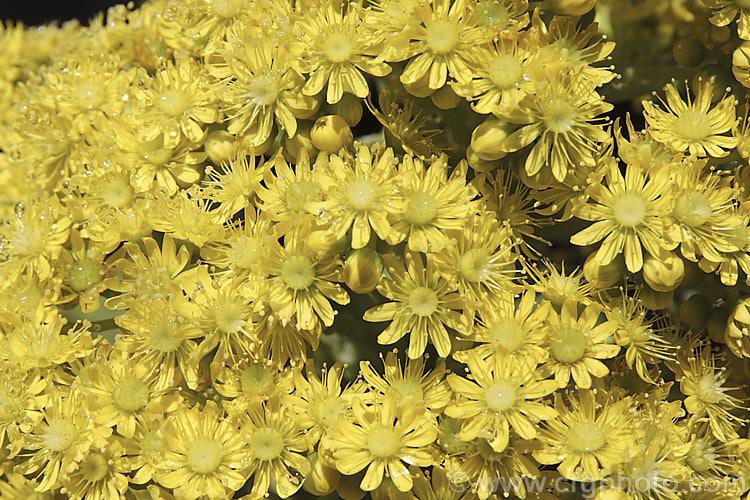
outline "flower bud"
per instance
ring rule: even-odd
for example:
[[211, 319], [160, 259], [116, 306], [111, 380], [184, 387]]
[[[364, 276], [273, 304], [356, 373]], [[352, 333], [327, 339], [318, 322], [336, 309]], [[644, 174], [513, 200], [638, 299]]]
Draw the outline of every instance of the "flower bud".
[[345, 283], [354, 292], [360, 294], [364, 294], [372, 292], [376, 287], [383, 272], [383, 262], [381, 256], [376, 252], [369, 248], [361, 248], [355, 250], [348, 255], [342, 272]]
[[276, 133], [275, 128], [265, 141], [261, 143], [253, 145], [253, 141], [252, 138], [246, 135], [236, 137], [240, 148], [246, 151], [252, 149], [255, 155], [261, 155], [268, 152], [275, 141], [277, 133]]
[[341, 116], [351, 128], [357, 125], [363, 116], [363, 108], [361, 99], [349, 93], [344, 93], [341, 99], [336, 103], [328, 105], [329, 114]]
[[724, 338], [725, 342], [732, 352], [734, 354], [739, 357], [750, 357], [750, 297], [748, 297], [736, 303], [737, 304], [730, 314], [726, 326]]
[[597, 288], [601, 289], [610, 287], [621, 280], [626, 273], [626, 269], [623, 257], [619, 254], [610, 264], [602, 265], [596, 262], [596, 254], [592, 252], [586, 260], [583, 267], [584, 278]]
[[732, 72], [737, 81], [745, 87], [750, 87], [750, 42], [744, 42], [741, 46], [734, 50], [732, 54]]
[[228, 164], [232, 159], [236, 157], [237, 152], [237, 148], [234, 135], [225, 130], [215, 130], [208, 133], [203, 145], [204, 149], [212, 163], [216, 165]]
[[674, 59], [679, 65], [689, 67], [696, 67], [701, 64], [706, 54], [706, 48], [700, 41], [694, 38], [688, 38], [677, 41], [673, 47], [673, 55]]
[[335, 469], [330, 468], [325, 465], [318, 458], [316, 453], [312, 453], [307, 457], [311, 464], [311, 468], [306, 476], [303, 485], [303, 490], [316, 496], [325, 496], [331, 494], [339, 485], [341, 477], [340, 473]]
[[504, 142], [513, 131], [515, 126], [497, 118], [490, 116], [472, 132], [471, 141], [471, 148], [482, 160], [492, 161], [500, 159], [507, 155], [507, 151], [502, 148]]
[[466, 158], [468, 162], [469, 166], [478, 172], [488, 172], [494, 170], [500, 166], [500, 160], [488, 161], [481, 158], [476, 154], [470, 146], [466, 149]]
[[308, 125], [303, 122], [299, 126], [295, 135], [291, 138], [287, 137], [284, 140], [284, 146], [283, 150], [285, 158], [291, 163], [295, 163], [303, 150], [307, 151], [309, 157], [314, 157], [316, 153], [316, 148], [312, 142], [310, 136], [311, 130]]
[[340, 254], [349, 249], [349, 242], [346, 236], [337, 239], [327, 226], [323, 226], [310, 232], [307, 242], [310, 249], [321, 256], [326, 256], [334, 254]]
[[329, 153], [336, 153], [342, 148], [351, 145], [353, 141], [353, 135], [351, 129], [345, 119], [338, 115], [326, 115], [318, 118], [310, 131], [310, 138], [314, 147], [322, 151]]
[[649, 255], [645, 255], [643, 266], [643, 277], [649, 287], [658, 292], [669, 292], [677, 288], [681, 283], [685, 276], [685, 271], [684, 264], [681, 258], [674, 253], [670, 252], [664, 260], [657, 259]]
[[437, 108], [444, 110], [452, 109], [456, 107], [462, 99], [455, 93], [450, 85], [445, 85], [430, 96], [431, 99]]
[[572, 16], [582, 16], [587, 13], [595, 7], [597, 0], [552, 0], [552, 6], [556, 14]]

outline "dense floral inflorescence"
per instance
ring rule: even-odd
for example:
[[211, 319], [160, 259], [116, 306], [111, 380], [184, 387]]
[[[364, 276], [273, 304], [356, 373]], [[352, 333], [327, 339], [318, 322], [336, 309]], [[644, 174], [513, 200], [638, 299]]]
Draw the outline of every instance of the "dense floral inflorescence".
[[[139, 6], [118, 6], [88, 22], [33, 28], [0, 24], [0, 497], [99, 499], [314, 497], [431, 500], [453, 498], [740, 499], [750, 491], [747, 376], [750, 371], [750, 106], [737, 100], [750, 79], [750, 0], [374, 0], [362, 2], [235, 0], [151, 0]], [[613, 119], [626, 106], [639, 111]]]

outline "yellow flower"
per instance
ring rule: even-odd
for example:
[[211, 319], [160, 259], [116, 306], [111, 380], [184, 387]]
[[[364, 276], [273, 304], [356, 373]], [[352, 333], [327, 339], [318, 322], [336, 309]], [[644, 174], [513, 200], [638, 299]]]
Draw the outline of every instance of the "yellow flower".
[[300, 35], [302, 59], [297, 63], [300, 71], [309, 75], [302, 91], [303, 95], [312, 96], [320, 93], [327, 84], [326, 98], [329, 104], [338, 102], [346, 91], [362, 99], [369, 95], [369, 88], [362, 71], [381, 78], [391, 72], [390, 66], [378, 58], [372, 57], [377, 54], [375, 40], [365, 28], [362, 17], [364, 13], [359, 4], [349, 4], [345, 12], [333, 7], [321, 8], [316, 12], [311, 10], [302, 10], [306, 14], [310, 11], [313, 15], [303, 18], [300, 26], [302, 30]]
[[437, 90], [444, 86], [449, 75], [460, 83], [466, 83], [471, 80], [474, 65], [480, 60], [482, 54], [478, 47], [488, 39], [487, 33], [476, 25], [476, 21], [465, 0], [450, 1], [446, 0], [437, 0], [430, 5], [421, 5], [414, 9], [414, 17], [411, 21], [414, 25], [409, 53], [416, 54], [407, 64], [400, 78], [402, 84]]
[[68, 211], [55, 199], [42, 201], [39, 197], [17, 202], [14, 208], [15, 214], [4, 218], [3, 224], [0, 224], [0, 245], [2, 245], [2, 266], [20, 273], [27, 269], [36, 273], [40, 280], [45, 280], [50, 276], [52, 265], [59, 256], [70, 233], [71, 220]]
[[512, 362], [530, 362], [540, 364], [547, 360], [548, 353], [543, 347], [545, 332], [543, 327], [550, 305], [546, 300], [536, 304], [537, 296], [533, 290], [526, 290], [517, 300], [515, 295], [507, 292], [495, 294], [480, 307], [477, 320], [470, 333], [463, 338], [478, 344], [468, 350], [455, 352], [451, 357], [465, 364], [472, 352], [483, 359], [499, 356], [507, 358]]
[[387, 353], [383, 361], [384, 367], [384, 372], [382, 376], [373, 369], [370, 361], [360, 361], [360, 373], [362, 377], [378, 397], [382, 397], [391, 392], [395, 394], [397, 406], [401, 409], [414, 406], [426, 408], [439, 414], [448, 403], [451, 397], [451, 390], [444, 378], [446, 372], [445, 363], [441, 360], [434, 368], [425, 370], [426, 356], [415, 359], [407, 358], [403, 367], [397, 359], [397, 352], [393, 351]]
[[626, 168], [624, 177], [616, 165], [611, 165], [606, 173], [606, 182], [591, 187], [589, 193], [593, 201], [579, 207], [575, 212], [576, 217], [595, 223], [570, 237], [571, 244], [585, 246], [604, 240], [596, 253], [596, 261], [601, 265], [610, 264], [618, 254], [622, 253], [628, 270], [632, 273], [640, 271], [643, 266], [643, 257], [642, 246], [655, 259], [665, 258], [666, 251], [674, 249], [678, 243], [674, 230], [670, 226], [669, 221], [665, 220], [672, 203], [667, 169], [661, 170], [650, 176], [637, 165], [629, 164]]
[[228, 218], [234, 215], [241, 210], [250, 208], [255, 199], [255, 194], [260, 185], [266, 166], [259, 161], [256, 168], [256, 158], [251, 152], [250, 156], [241, 151], [235, 159], [216, 168], [210, 166], [206, 168], [206, 178], [202, 184], [202, 195], [213, 203], [220, 203], [219, 210]]
[[615, 322], [617, 326], [614, 335], [615, 342], [625, 349], [625, 360], [629, 368], [634, 368], [641, 379], [652, 384], [656, 383], [649, 371], [648, 364], [657, 364], [664, 360], [675, 360], [676, 347], [664, 338], [663, 331], [657, 326], [660, 318], [647, 318], [647, 311], [640, 299], [637, 291], [632, 295], [628, 295], [624, 289], [620, 296], [616, 296], [605, 303], [604, 313], [609, 320]]
[[399, 166], [398, 173], [402, 198], [398, 202], [398, 212], [390, 217], [392, 230], [387, 241], [392, 246], [407, 238], [409, 249], [422, 252], [438, 252], [449, 242], [443, 231], [447, 229], [461, 229], [467, 216], [473, 212], [475, 205], [472, 201], [475, 196], [475, 190], [466, 183], [467, 164], [462, 160], [448, 176], [447, 158], [443, 156], [432, 160], [427, 167], [421, 159], [406, 155]]
[[79, 231], [72, 231], [70, 237], [70, 249], [64, 249], [60, 256], [57, 266], [65, 276], [64, 284], [69, 292], [65, 300], [70, 302], [78, 298], [78, 303], [83, 313], [91, 313], [99, 309], [100, 303], [100, 294], [107, 289], [102, 280], [105, 276], [109, 274], [115, 261], [123, 256], [121, 252], [115, 252], [108, 255], [109, 251], [89, 241], [84, 241]]
[[225, 112], [229, 120], [228, 132], [245, 136], [251, 146], [259, 147], [271, 137], [274, 124], [278, 124], [286, 133], [288, 137], [294, 137], [297, 130], [297, 119], [310, 118], [319, 105], [316, 97], [304, 95], [301, 90], [305, 80], [290, 64], [291, 55], [284, 50], [273, 46], [271, 39], [264, 37], [250, 38], [242, 32], [247, 26], [238, 23], [230, 29], [230, 42], [222, 43], [218, 50], [220, 57], [225, 61], [226, 69], [213, 74], [222, 78], [223, 85], [218, 95], [226, 105]]
[[224, 365], [213, 382], [213, 386], [220, 395], [226, 398], [223, 402], [224, 406], [228, 413], [235, 414], [245, 412], [250, 408], [269, 401], [276, 401], [284, 398], [295, 389], [294, 377], [298, 374], [298, 369], [280, 368], [271, 363], [246, 356], [235, 359]]
[[366, 246], [371, 238], [371, 228], [382, 241], [389, 237], [391, 229], [387, 216], [397, 211], [392, 202], [398, 199], [397, 184], [398, 180], [394, 167], [398, 162], [391, 148], [371, 148], [360, 146], [355, 157], [345, 152], [340, 155], [331, 155], [326, 166], [314, 170], [314, 179], [325, 192], [326, 199], [314, 210], [325, 224], [330, 224], [330, 231], [335, 239], [343, 238], [351, 228], [351, 247], [357, 249]]
[[676, 151], [683, 152], [687, 150], [690, 154], [700, 156], [723, 157], [728, 154], [728, 150], [734, 148], [738, 141], [734, 136], [725, 134], [732, 131], [736, 124], [735, 97], [726, 96], [712, 108], [712, 97], [714, 93], [714, 82], [700, 80], [695, 95], [695, 100], [691, 100], [689, 87], [687, 90], [687, 103], [682, 100], [674, 82], [668, 84], [664, 87], [667, 103], [659, 98], [664, 109], [649, 101], [642, 101], [647, 125], [647, 131], [655, 140], [666, 145]]
[[540, 433], [539, 439], [545, 446], [533, 452], [534, 458], [542, 464], [558, 464], [557, 470], [564, 477], [571, 480], [588, 482], [597, 481], [610, 474], [626, 457], [626, 450], [634, 448], [631, 422], [633, 403], [628, 399], [615, 400], [608, 396], [601, 397], [602, 392], [596, 393], [591, 390], [581, 390], [576, 397], [569, 396], [565, 402], [559, 393], [555, 393], [555, 407], [558, 417], [547, 421]]
[[[254, 353], [262, 359], [266, 359], [277, 366], [283, 366], [289, 361], [298, 364], [303, 363], [307, 358], [311, 347], [313, 351], [318, 348], [322, 327], [319, 323], [312, 329], [300, 329], [297, 321], [294, 317], [290, 318], [278, 312], [273, 311], [274, 305], [264, 300], [256, 302], [258, 309], [253, 317], [255, 328], [255, 340]], [[308, 307], [301, 302], [299, 307]]]
[[727, 392], [740, 388], [725, 385], [727, 381], [728, 375], [724, 370], [716, 366], [715, 357], [708, 348], [699, 348], [696, 352], [682, 353], [678, 358], [680, 365], [680, 373], [676, 375], [680, 383], [680, 390], [686, 397], [684, 401], [685, 408], [690, 415], [693, 422], [708, 421], [712, 433], [718, 441], [726, 442], [737, 437], [737, 428], [745, 421], [734, 413], [738, 409], [743, 407], [743, 401]]
[[0, 497], [5, 498], [11, 498], [41, 500], [54, 500], [58, 496], [56, 492], [52, 491], [40, 492], [36, 491], [37, 483], [19, 473], [9, 471], [5, 473], [3, 481], [0, 481]]
[[93, 419], [88, 418], [81, 404], [80, 396], [76, 392], [53, 386], [50, 382], [50, 388], [45, 392], [46, 404], [42, 412], [45, 418], [35, 425], [30, 433], [24, 435], [23, 451], [18, 455], [18, 459], [25, 459], [16, 466], [16, 471], [34, 478], [38, 481], [36, 490], [42, 492], [57, 488], [65, 476], [76, 470], [89, 449], [106, 447], [107, 439], [111, 434], [111, 428], [95, 425]]
[[165, 67], [157, 71], [140, 97], [146, 102], [147, 108], [146, 112], [142, 117], [145, 126], [141, 131], [150, 141], [162, 134], [164, 149], [175, 149], [183, 137], [193, 143], [203, 142], [206, 133], [202, 125], [215, 122], [219, 116], [215, 105], [216, 85], [195, 60], [189, 57], [178, 57], [174, 62], [169, 61]]
[[10, 364], [26, 369], [39, 368], [53, 368], [86, 356], [94, 352], [95, 345], [102, 338], [92, 339], [89, 322], [76, 324], [63, 330], [67, 321], [55, 307], [45, 308], [40, 307], [33, 317], [14, 317], [5, 324], [0, 323], [0, 360], [5, 360]]
[[196, 345], [195, 339], [203, 335], [195, 321], [186, 312], [188, 307], [178, 304], [186, 300], [178, 295], [170, 299], [162, 298], [129, 310], [115, 319], [116, 324], [127, 334], [118, 337], [115, 345], [117, 349], [127, 352], [141, 364], [148, 367], [158, 367], [156, 384], [156, 388], [160, 389], [175, 385], [180, 380], [176, 377], [183, 376], [189, 388], [195, 388], [197, 381], [198, 361], [195, 357]]
[[135, 433], [137, 423], [148, 414], [162, 415], [174, 411], [181, 398], [177, 393], [166, 395], [169, 385], [161, 389], [155, 386], [157, 381], [155, 367], [146, 365], [136, 358], [128, 356], [125, 351], [114, 351], [109, 354], [109, 359], [84, 365], [83, 372], [86, 376], [79, 375], [80, 390], [85, 396], [84, 406], [98, 423], [111, 427], [116, 427], [118, 433], [127, 439], [131, 439]]
[[247, 462], [248, 458], [247, 443], [243, 438], [235, 421], [224, 416], [213, 401], [209, 401], [202, 409], [198, 405], [177, 412], [164, 423], [161, 438], [163, 458], [158, 465], [159, 469], [155, 474], [155, 481], [168, 488], [174, 489], [176, 495], [188, 499], [192, 499], [207, 496], [213, 498], [223, 498], [240, 489], [247, 479]]
[[358, 396], [353, 399], [351, 419], [340, 421], [337, 429], [331, 433], [330, 442], [324, 446], [324, 453], [328, 454], [340, 472], [347, 475], [355, 474], [366, 468], [366, 472], [360, 483], [360, 488], [365, 491], [373, 491], [381, 485], [384, 475], [390, 478], [399, 491], [407, 492], [412, 488], [413, 482], [412, 476], [403, 462], [421, 467], [433, 466], [435, 460], [430, 451], [436, 437], [436, 427], [434, 417], [427, 410], [410, 407], [401, 410], [397, 407], [395, 394], [387, 394], [382, 400], [367, 407]]
[[578, 73], [548, 71], [544, 76], [549, 83], [536, 93], [527, 95], [518, 105], [496, 110], [495, 115], [508, 122], [522, 125], [519, 129], [505, 139], [501, 147], [508, 152], [518, 151], [539, 139], [528, 154], [525, 163], [525, 171], [528, 176], [534, 176], [546, 166], [558, 182], [563, 182], [571, 169], [580, 164], [591, 166], [595, 165], [594, 154], [599, 143], [606, 140], [608, 135], [599, 124], [600, 116], [610, 111], [612, 106], [604, 101]]
[[448, 486], [448, 491], [454, 491], [464, 485], [455, 483], [455, 479], [463, 479], [467, 481], [465, 486], [481, 500], [503, 497], [525, 498], [527, 494], [525, 482], [538, 477], [540, 472], [530, 455], [531, 451], [539, 447], [536, 442], [521, 439], [513, 433], [508, 444], [504, 449], [498, 451], [492, 448], [489, 441], [483, 438], [477, 438], [468, 443], [467, 449], [459, 458], [447, 461], [446, 465], [452, 482]]
[[529, 18], [528, 11], [529, 7], [528, 0], [477, 0], [473, 6], [474, 14], [477, 18], [479, 26], [490, 32], [495, 36], [498, 35], [504, 38], [516, 38], [529, 23]]
[[335, 282], [339, 280], [339, 263], [331, 257], [317, 255], [308, 245], [309, 229], [301, 227], [284, 236], [284, 246], [277, 245], [270, 249], [267, 268], [269, 275], [267, 285], [269, 302], [282, 321], [296, 320], [297, 327], [302, 330], [315, 330], [321, 325], [332, 326], [334, 318], [334, 312], [329, 299], [341, 305], [348, 304], [350, 299], [345, 290]]
[[170, 196], [164, 191], [157, 192], [149, 208], [149, 222], [154, 230], [164, 232], [179, 240], [185, 240], [201, 248], [207, 241], [218, 240], [222, 237], [221, 225], [229, 216], [222, 211], [217, 209], [213, 200], [204, 197], [196, 186], [185, 190], [181, 190]]
[[557, 413], [540, 399], [555, 391], [557, 384], [551, 380], [541, 380], [535, 371], [535, 363], [517, 363], [514, 359], [501, 356], [494, 356], [488, 360], [484, 360], [476, 353], [470, 353], [467, 357], [468, 370], [473, 381], [455, 374], [450, 374], [447, 379], [457, 398], [456, 402], [446, 407], [445, 414], [451, 417], [464, 419], [459, 434], [461, 440], [468, 441], [478, 438], [486, 439], [493, 450], [501, 452], [508, 446], [511, 428], [524, 439], [533, 439], [538, 435], [534, 422], [553, 418]]
[[364, 314], [364, 320], [374, 322], [391, 321], [390, 325], [378, 336], [378, 343], [386, 345], [394, 343], [406, 335], [410, 335], [408, 354], [409, 358], [414, 359], [421, 357], [425, 350], [428, 339], [434, 344], [439, 356], [446, 357], [451, 353], [451, 338], [446, 328], [459, 329], [461, 324], [460, 315], [456, 310], [463, 306], [458, 294], [452, 293], [456, 286], [438, 274], [432, 254], [428, 254], [426, 268], [421, 254], [407, 251], [405, 255], [406, 268], [398, 259], [391, 255], [383, 255], [384, 264], [392, 279], [382, 279], [377, 290], [392, 301], [369, 309]]
[[[527, 74], [527, 67], [533, 62], [532, 53], [535, 48], [532, 44], [532, 37], [525, 31], [517, 38], [500, 38], [491, 45], [489, 51], [480, 59], [481, 63], [473, 73], [473, 80], [463, 88], [459, 84], [451, 83], [452, 88], [460, 95], [464, 95], [472, 101], [472, 109], [478, 113], [486, 114], [515, 105], [528, 93], [533, 92], [533, 83]], [[491, 4], [493, 0], [483, 0], [478, 3], [483, 5]], [[477, 4], [477, 10], [482, 8]]]
[[293, 168], [287, 163], [282, 155], [277, 155], [272, 159], [264, 174], [264, 185], [257, 192], [259, 202], [257, 206], [260, 211], [265, 213], [274, 221], [278, 222], [278, 229], [280, 234], [288, 232], [292, 227], [299, 226], [304, 218], [312, 220], [313, 216], [307, 208], [323, 201], [323, 189], [315, 180], [307, 153], [303, 151]]
[[599, 322], [603, 307], [596, 303], [586, 305], [579, 316], [577, 301], [567, 299], [563, 304], [559, 315], [552, 309], [548, 318], [550, 331], [546, 344], [551, 358], [539, 369], [545, 374], [553, 374], [559, 388], [565, 388], [568, 384], [572, 373], [576, 388], [585, 389], [590, 388], [592, 381], [591, 376], [602, 377], [609, 373], [609, 368], [599, 360], [615, 357], [620, 350], [620, 346], [606, 341], [614, 334], [617, 327], [616, 323], [612, 321]]
[[114, 264], [120, 275], [116, 277], [111, 277], [104, 280], [104, 284], [110, 289], [121, 294], [106, 299], [105, 306], [110, 309], [130, 309], [134, 307], [142, 307], [143, 303], [151, 300], [164, 298], [180, 292], [175, 279], [184, 270], [190, 259], [190, 253], [186, 247], [181, 245], [178, 250], [174, 240], [169, 234], [165, 234], [160, 248], [156, 240], [150, 237], [143, 238], [142, 245], [146, 252], [145, 255], [138, 244], [129, 242], [124, 245], [126, 255]]
[[[27, 371], [27, 367], [14, 366], [11, 362], [4, 360], [0, 362], [0, 443], [8, 443], [4, 445], [8, 451], [8, 458], [12, 458], [21, 450], [22, 442], [22, 433], [27, 434], [42, 418], [42, 410], [45, 402], [42, 394], [47, 384], [47, 379], [41, 373], [33, 371]], [[0, 470], [4, 467], [0, 464]]]
[[313, 370], [313, 364], [309, 361], [304, 370], [294, 371], [294, 391], [292, 395], [282, 400], [283, 404], [288, 405], [296, 411], [298, 424], [306, 430], [306, 438], [309, 451], [315, 450], [318, 441], [336, 427], [340, 419], [344, 418], [351, 410], [352, 398], [365, 391], [364, 384], [356, 383], [342, 389], [341, 385], [344, 374], [345, 367], [338, 362], [330, 367], [324, 366], [320, 374]]
[[249, 463], [248, 473], [253, 475], [252, 498], [260, 498], [268, 494], [270, 483], [273, 478], [277, 495], [282, 498], [290, 497], [298, 491], [311, 467], [310, 462], [302, 453], [307, 449], [305, 437], [292, 410], [283, 406], [263, 405], [257, 404], [250, 407], [246, 415], [242, 420], [242, 431], [246, 437], [242, 446], [248, 455]]
[[78, 465], [77, 469], [64, 480], [64, 490], [70, 499], [94, 500], [114, 498], [120, 498], [127, 492], [129, 485], [128, 475], [132, 469], [131, 456], [135, 454], [135, 449], [131, 442], [112, 435], [105, 446], [99, 449], [89, 449]]
[[469, 308], [476, 309], [494, 295], [504, 292], [518, 290], [519, 286], [513, 281], [517, 273], [514, 249], [515, 243], [508, 227], [500, 223], [489, 212], [481, 215], [472, 214], [465, 222], [461, 230], [448, 229], [444, 233], [452, 241], [441, 252], [434, 254], [435, 263], [441, 273], [447, 280], [456, 282], [458, 286], [457, 291], [459, 295]]

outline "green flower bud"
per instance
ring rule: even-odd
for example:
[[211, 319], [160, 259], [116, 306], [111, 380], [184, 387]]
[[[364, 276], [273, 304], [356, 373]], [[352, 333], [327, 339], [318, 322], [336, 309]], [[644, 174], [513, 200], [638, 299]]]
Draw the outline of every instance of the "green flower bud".
[[237, 148], [234, 135], [225, 130], [215, 130], [208, 133], [204, 142], [204, 149], [212, 163], [215, 165], [227, 164], [236, 157]]
[[696, 67], [701, 64], [706, 54], [706, 48], [700, 41], [694, 38], [688, 38], [677, 41], [673, 47], [673, 56], [675, 61], [682, 66], [691, 67]]
[[643, 276], [645, 281], [654, 291], [661, 292], [669, 292], [677, 288], [681, 283], [685, 276], [685, 270], [683, 261], [679, 256], [673, 253], [669, 253], [669, 256], [662, 261], [645, 254], [643, 266]]
[[452, 109], [456, 107], [462, 99], [455, 93], [450, 85], [445, 85], [430, 96], [431, 99], [437, 108], [444, 110]]
[[626, 273], [626, 269], [623, 257], [619, 255], [610, 263], [605, 265], [601, 265], [596, 262], [595, 253], [591, 253], [586, 260], [583, 267], [584, 278], [594, 286], [601, 289], [610, 287], [621, 280]]
[[331, 233], [327, 227], [325, 228], [316, 229], [310, 232], [307, 243], [311, 250], [322, 256], [342, 253], [349, 249], [349, 242], [346, 236], [338, 239]]
[[372, 292], [376, 287], [383, 272], [383, 262], [381, 256], [376, 252], [369, 248], [360, 248], [350, 253], [346, 259], [342, 273], [346, 285], [354, 292], [360, 294], [364, 294]]
[[350, 127], [345, 119], [338, 115], [326, 115], [318, 118], [310, 131], [310, 138], [314, 147], [322, 151], [329, 153], [336, 153], [342, 148], [351, 145], [353, 141], [353, 135]]
[[349, 93], [344, 93], [341, 99], [336, 103], [329, 105], [328, 108], [330, 114], [341, 116], [351, 128], [357, 125], [363, 116], [363, 108], [361, 99]]
[[516, 127], [504, 121], [492, 116], [488, 118], [473, 131], [471, 138], [471, 149], [482, 159], [488, 161], [492, 161], [500, 159], [507, 155], [507, 151], [502, 148], [503, 143]]
[[582, 16], [587, 13], [595, 7], [597, 0], [552, 0], [552, 7], [557, 14], [572, 16]]
[[481, 158], [476, 154], [470, 146], [466, 149], [466, 158], [468, 162], [469, 166], [478, 172], [488, 172], [494, 170], [500, 166], [500, 160], [488, 161]]

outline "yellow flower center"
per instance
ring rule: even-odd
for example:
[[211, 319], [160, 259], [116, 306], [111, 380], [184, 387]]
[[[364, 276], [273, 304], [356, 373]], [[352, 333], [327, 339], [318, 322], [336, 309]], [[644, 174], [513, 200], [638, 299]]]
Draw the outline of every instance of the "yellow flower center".
[[477, 282], [487, 278], [490, 263], [488, 253], [483, 249], [471, 249], [461, 256], [459, 260], [459, 271], [462, 277], [468, 281]]
[[701, 401], [705, 403], [717, 403], [722, 399], [723, 393], [721, 387], [721, 383], [713, 373], [707, 373], [699, 379], [696, 385], [696, 397]]
[[438, 19], [428, 23], [425, 29], [425, 41], [429, 49], [436, 55], [443, 55], [453, 51], [457, 45], [460, 38], [458, 25], [454, 22], [442, 19]]
[[289, 210], [302, 214], [306, 213], [305, 204], [308, 202], [318, 201], [322, 198], [320, 188], [315, 184], [308, 180], [301, 180], [291, 184], [287, 190], [286, 195], [286, 204]]
[[209, 474], [215, 472], [222, 462], [224, 455], [224, 447], [212, 438], [197, 438], [190, 444], [186, 453], [186, 464], [195, 472], [201, 474]]
[[491, 341], [494, 346], [502, 348], [508, 353], [515, 352], [524, 342], [526, 335], [526, 330], [523, 326], [518, 324], [514, 319], [502, 319], [497, 322], [488, 326], [488, 333]]
[[232, 265], [241, 269], [250, 269], [258, 263], [260, 255], [262, 249], [262, 245], [258, 238], [250, 236], [239, 235], [232, 238], [229, 243], [230, 248], [227, 250], [228, 257]]
[[628, 228], [633, 228], [642, 224], [646, 217], [647, 209], [645, 201], [639, 196], [632, 194], [626, 194], [614, 203], [613, 209], [614, 219], [620, 226]]
[[337, 422], [339, 416], [343, 414], [346, 410], [346, 403], [339, 397], [330, 395], [319, 398], [312, 398], [310, 402], [311, 406], [310, 411], [313, 420], [327, 430]]
[[504, 381], [498, 381], [488, 386], [485, 391], [485, 398], [487, 406], [496, 412], [503, 412], [513, 407], [517, 400], [517, 396], [515, 387], [509, 383]]
[[71, 447], [76, 440], [79, 432], [73, 424], [61, 419], [51, 419], [42, 433], [41, 440], [45, 448], [55, 452], [61, 452], [66, 450]]
[[282, 265], [280, 275], [289, 288], [296, 290], [300, 290], [307, 289], [313, 282], [316, 276], [314, 264], [311, 259], [303, 255], [292, 255], [287, 258]]
[[563, 134], [569, 132], [573, 124], [575, 123], [576, 109], [568, 100], [560, 97], [554, 97], [543, 103], [540, 107], [542, 118], [548, 130], [557, 133]]
[[706, 472], [717, 465], [717, 460], [719, 457], [714, 447], [710, 446], [709, 442], [704, 439], [697, 439], [692, 445], [687, 454], [687, 461], [689, 466], [696, 472]]
[[81, 108], [92, 109], [100, 107], [105, 100], [105, 93], [102, 87], [98, 82], [92, 81], [82, 81], [77, 86], [74, 92], [75, 97]]
[[501, 29], [507, 26], [511, 17], [510, 13], [507, 7], [496, 0], [480, 0], [477, 4], [475, 9], [476, 15], [479, 25], [483, 26], [499, 28]]
[[697, 109], [691, 108], [687, 108], [679, 115], [675, 123], [675, 132], [685, 139], [692, 141], [699, 141], [705, 139], [712, 133], [710, 121], [706, 114]]
[[512, 55], [508, 54], [503, 54], [496, 57], [490, 64], [488, 68], [488, 74], [491, 81], [498, 89], [505, 90], [516, 86], [524, 79], [523, 68], [520, 61]]
[[408, 399], [412, 402], [416, 403], [424, 400], [424, 394], [420, 381], [413, 378], [405, 378], [394, 381], [390, 386], [397, 391], [399, 395], [398, 402], [401, 403]]
[[354, 51], [349, 37], [347, 34], [338, 32], [330, 34], [324, 44], [324, 51], [326, 56], [331, 62], [338, 63], [345, 62], [349, 60]]
[[674, 212], [679, 221], [690, 227], [698, 227], [706, 223], [711, 217], [713, 210], [706, 196], [699, 192], [687, 193], [679, 197], [675, 203]]
[[549, 344], [551, 354], [555, 360], [561, 363], [568, 364], [572, 364], [583, 358], [587, 347], [587, 342], [585, 334], [575, 327], [560, 327], [551, 338]]
[[177, 336], [177, 329], [174, 320], [168, 319], [157, 322], [152, 328], [150, 334], [151, 338], [150, 345], [156, 350], [165, 353], [173, 352], [179, 348], [183, 340]]
[[367, 447], [375, 458], [387, 458], [396, 456], [401, 448], [401, 436], [391, 427], [387, 427], [381, 424], [375, 424], [367, 439]]
[[157, 101], [157, 105], [162, 112], [171, 117], [178, 117], [187, 109], [190, 103], [190, 96], [185, 92], [176, 88], [166, 90]]
[[374, 204], [377, 199], [378, 191], [378, 187], [370, 181], [363, 179], [358, 179], [351, 183], [347, 189], [346, 194], [348, 202], [352, 208], [363, 211], [375, 208]]
[[241, 330], [247, 321], [247, 317], [245, 309], [241, 303], [231, 302], [223, 302], [216, 305], [214, 309], [214, 320], [218, 329], [225, 333], [236, 333]]
[[79, 470], [83, 478], [89, 482], [96, 482], [105, 478], [108, 471], [108, 465], [107, 460], [103, 455], [96, 453], [91, 453], [80, 463]]
[[410, 223], [416, 225], [426, 224], [433, 221], [438, 211], [438, 203], [434, 196], [426, 192], [418, 191], [409, 196], [407, 209], [403, 217]]
[[574, 423], [567, 432], [567, 446], [573, 451], [577, 453], [595, 452], [603, 447], [606, 441], [604, 434], [599, 426], [593, 422], [584, 421]]
[[245, 96], [249, 99], [249, 101], [257, 106], [267, 106], [273, 104], [278, 98], [280, 93], [279, 82], [279, 78], [270, 74], [260, 75], [255, 77], [247, 83]]
[[240, 376], [240, 381], [243, 391], [250, 395], [265, 396], [269, 394], [274, 381], [273, 373], [266, 367], [259, 363], [253, 363], [243, 369]]
[[419, 316], [428, 316], [434, 313], [437, 309], [439, 301], [436, 293], [432, 289], [425, 287], [418, 287], [411, 291], [408, 297], [408, 305], [413, 313]]
[[99, 191], [99, 195], [105, 203], [111, 207], [120, 209], [130, 204], [134, 196], [134, 191], [127, 177], [121, 175], [117, 175], [102, 183]]
[[114, 404], [122, 411], [127, 412], [135, 412], [143, 408], [147, 404], [149, 392], [147, 385], [143, 381], [138, 378], [130, 376], [126, 376], [120, 382], [115, 385], [112, 395]]
[[284, 446], [284, 439], [280, 432], [275, 429], [269, 427], [257, 428], [250, 438], [248, 443], [256, 458], [267, 461], [273, 460], [281, 456]]
[[101, 273], [98, 263], [89, 257], [86, 257], [73, 263], [70, 268], [68, 278], [70, 286], [75, 292], [83, 292], [101, 280]]

